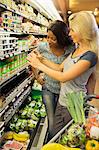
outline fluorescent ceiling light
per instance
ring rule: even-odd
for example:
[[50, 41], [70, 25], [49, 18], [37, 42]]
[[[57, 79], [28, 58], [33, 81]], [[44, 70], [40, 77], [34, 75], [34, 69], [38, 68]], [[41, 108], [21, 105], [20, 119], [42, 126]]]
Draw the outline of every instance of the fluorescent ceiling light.
[[52, 1], [53, 0], [30, 0], [35, 6], [36, 4], [36, 8], [37, 6], [40, 10], [40, 12], [42, 12], [46, 13], [47, 17], [48, 15], [50, 19], [51, 18], [53, 20], [62, 20], [62, 19], [57, 10]]

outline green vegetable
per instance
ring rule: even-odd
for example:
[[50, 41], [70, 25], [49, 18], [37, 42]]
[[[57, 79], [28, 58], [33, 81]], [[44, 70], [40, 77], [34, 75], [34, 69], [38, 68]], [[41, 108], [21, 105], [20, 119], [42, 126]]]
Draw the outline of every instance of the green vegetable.
[[41, 117], [45, 117], [46, 115], [46, 113], [45, 108], [41, 108], [40, 111], [40, 113]]
[[40, 120], [39, 119], [38, 116], [37, 118], [33, 112], [31, 115], [31, 119], [32, 119], [36, 121]]
[[23, 119], [21, 125], [21, 129], [24, 129], [27, 125], [27, 120]]
[[83, 92], [73, 92], [66, 94], [66, 100], [65, 100], [67, 108], [71, 115], [74, 120], [75, 123], [80, 123], [80, 124], [84, 123], [85, 125], [85, 119], [84, 104], [84, 97], [83, 99], [84, 95]]
[[14, 123], [10, 123], [10, 128], [13, 132], [15, 129], [15, 124]]
[[63, 145], [67, 145], [71, 147], [73, 147], [84, 146], [86, 141], [86, 137], [85, 130], [78, 124], [73, 124], [68, 130], [68, 132], [63, 135], [60, 141], [61, 144]]
[[21, 115], [22, 118], [26, 118], [27, 114], [27, 110], [23, 110], [22, 114]]
[[76, 116], [75, 109], [74, 105], [73, 100], [71, 97], [70, 93], [68, 94], [66, 94], [66, 98], [67, 98], [66, 102], [67, 108], [75, 122], [77, 122], [77, 117]]
[[59, 143], [63, 145], [67, 145], [68, 140], [68, 136], [65, 134], [63, 134], [61, 140], [60, 138], [60, 142]]
[[28, 126], [31, 130], [31, 128], [35, 128], [37, 124], [37, 122], [32, 120], [28, 120]]
[[35, 107], [36, 103], [37, 102], [33, 101], [29, 104], [29, 107], [33, 107], [31, 108]]

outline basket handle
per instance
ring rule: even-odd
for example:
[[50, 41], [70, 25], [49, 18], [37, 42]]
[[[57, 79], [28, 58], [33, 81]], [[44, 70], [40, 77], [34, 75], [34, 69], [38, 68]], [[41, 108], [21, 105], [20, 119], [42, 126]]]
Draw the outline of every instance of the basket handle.
[[91, 95], [88, 95], [84, 97], [85, 101], [90, 101], [92, 98], [99, 99], [99, 95], [93, 95], [95, 94]]

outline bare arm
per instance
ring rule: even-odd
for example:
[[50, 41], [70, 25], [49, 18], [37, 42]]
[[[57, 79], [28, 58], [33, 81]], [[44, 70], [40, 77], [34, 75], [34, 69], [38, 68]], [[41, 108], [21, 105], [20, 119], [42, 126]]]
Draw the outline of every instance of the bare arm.
[[[90, 103], [92, 105], [98, 109], [99, 111], [99, 99], [94, 99], [94, 97]], [[99, 79], [96, 79], [95, 89], [94, 90], [94, 94], [99, 95]]]
[[53, 70], [47, 67], [42, 64], [39, 66], [39, 69], [46, 73], [48, 75], [57, 80], [61, 82], [65, 82], [71, 80], [72, 80], [80, 75], [86, 71], [90, 66], [90, 62], [85, 60], [80, 60], [79, 62], [75, 64], [68, 70], [64, 72], [61, 72]]
[[50, 68], [41, 63], [36, 57], [37, 56], [33, 56], [33, 54], [31, 58], [31, 56], [27, 58], [29, 60], [29, 64], [36, 68], [37, 68], [45, 73], [51, 77], [61, 82], [65, 82], [73, 79], [77, 77], [86, 71], [90, 66], [91, 64], [92, 63], [86, 60], [79, 60], [76, 64], [72, 65], [72, 67], [66, 71], [64, 72], [57, 71]]
[[50, 68], [58, 71], [62, 71], [63, 70], [64, 62], [61, 64], [57, 64], [51, 61], [46, 59], [47, 58], [43, 58], [41, 62], [48, 67], [50, 67]]
[[94, 93], [98, 95], [99, 95], [99, 59], [98, 62], [96, 66], [96, 82], [95, 89]]
[[[98, 63], [96, 66], [95, 78], [96, 80], [95, 84], [94, 91], [93, 93], [97, 95], [99, 95], [99, 60]], [[91, 99], [93, 100], [89, 103], [98, 109], [99, 111], [99, 99]]]
[[[98, 63], [96, 66], [96, 81], [94, 93], [97, 95], [99, 95], [99, 60]], [[98, 108], [99, 111], [99, 99], [93, 99], [93, 105]]]
[[96, 83], [94, 93], [98, 95], [99, 95], [99, 79], [96, 79]]
[[35, 54], [36, 56], [40, 61], [41, 62], [48, 67], [52, 68], [53, 69], [58, 71], [62, 71], [63, 69], [64, 64], [63, 66], [64, 62], [61, 64], [57, 64], [47, 59], [40, 54], [37, 50], [38, 49], [36, 49], [32, 51], [30, 55], [32, 58]]
[[88, 94], [93, 94], [94, 92], [96, 81], [95, 73], [92, 73], [88, 81], [87, 86]]

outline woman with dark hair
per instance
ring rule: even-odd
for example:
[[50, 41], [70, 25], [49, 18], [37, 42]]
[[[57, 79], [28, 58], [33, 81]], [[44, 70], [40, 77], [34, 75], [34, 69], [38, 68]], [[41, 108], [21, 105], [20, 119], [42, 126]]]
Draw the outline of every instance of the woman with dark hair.
[[[58, 20], [54, 22], [49, 26], [47, 36], [47, 42], [40, 42], [37, 49], [42, 56], [51, 61], [57, 64], [61, 64], [68, 55], [73, 51], [74, 47], [74, 45], [72, 41], [68, 35], [69, 32], [68, 27], [64, 22]], [[48, 138], [49, 140], [52, 133], [54, 117], [54, 114], [57, 102], [59, 97], [60, 87], [60, 82], [56, 80], [45, 74], [44, 79], [44, 83], [42, 87], [43, 87], [42, 94], [43, 102], [45, 106], [47, 114], [48, 120], [48, 132], [49, 130]], [[39, 78], [40, 80], [42, 79], [40, 78]]]
[[69, 36], [69, 30], [67, 24], [66, 24], [63, 22], [59, 20], [57, 20], [51, 24], [48, 29], [48, 35], [50, 31], [53, 33], [57, 40], [57, 42], [58, 46], [62, 48], [70, 46], [72, 46], [73, 43], [70, 37]]

